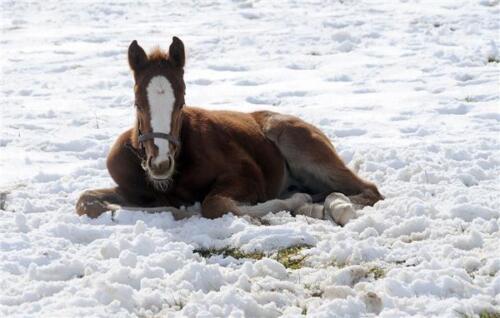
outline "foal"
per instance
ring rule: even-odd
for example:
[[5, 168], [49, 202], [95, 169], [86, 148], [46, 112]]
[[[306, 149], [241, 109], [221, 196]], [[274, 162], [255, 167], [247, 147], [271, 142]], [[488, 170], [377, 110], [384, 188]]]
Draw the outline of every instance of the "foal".
[[[295, 214], [303, 214], [318, 218], [331, 219], [342, 225], [354, 216], [353, 205], [372, 205], [383, 198], [374, 184], [363, 180], [354, 173], [342, 162], [328, 138], [317, 128], [296, 117], [268, 111], [248, 113], [225, 111], [212, 111], [185, 106], [185, 84], [183, 79], [185, 60], [184, 44], [175, 36], [167, 53], [157, 49], [148, 56], [135, 40], [129, 45], [128, 62], [133, 72], [136, 114], [136, 124], [118, 137], [107, 158], [107, 168], [117, 187], [85, 191], [78, 200], [76, 208], [78, 214], [96, 218], [104, 212], [123, 207], [129, 209], [160, 211], [171, 211], [177, 219], [188, 217], [192, 213], [178, 208], [201, 202], [201, 215], [208, 218], [217, 218], [229, 212], [239, 215], [259, 217], [271, 212], [287, 210]], [[313, 204], [311, 195], [318, 200], [324, 200], [324, 204]]]

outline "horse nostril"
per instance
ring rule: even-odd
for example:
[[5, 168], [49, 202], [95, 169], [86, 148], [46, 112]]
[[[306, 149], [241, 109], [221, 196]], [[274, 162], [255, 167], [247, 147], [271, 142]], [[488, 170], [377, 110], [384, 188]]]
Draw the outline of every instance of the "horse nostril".
[[165, 174], [170, 170], [172, 165], [174, 164], [174, 160], [172, 156], [168, 154], [165, 158], [159, 157], [152, 157], [154, 156], [148, 157], [148, 158], [146, 162], [148, 171], [156, 175], [161, 175]]

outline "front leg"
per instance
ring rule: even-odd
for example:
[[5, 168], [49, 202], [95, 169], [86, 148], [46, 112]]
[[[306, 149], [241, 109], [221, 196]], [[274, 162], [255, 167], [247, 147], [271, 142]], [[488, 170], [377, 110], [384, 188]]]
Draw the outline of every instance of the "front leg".
[[151, 203], [153, 202], [142, 202], [126, 197], [122, 190], [117, 187], [112, 188], [88, 190], [82, 193], [76, 205], [76, 210], [78, 215], [86, 215], [91, 218], [97, 218], [102, 214], [109, 211], [115, 211], [120, 209], [132, 211], [138, 211], [150, 213], [167, 212], [171, 212], [176, 220], [187, 218], [192, 216], [197, 213], [192, 211], [183, 209], [182, 210], [175, 207], [162, 205], [163, 202]]
[[76, 204], [76, 211], [78, 215], [86, 215], [91, 218], [96, 218], [100, 216], [104, 212], [116, 210], [118, 208], [115, 206], [121, 206], [127, 202], [124, 197], [120, 192], [116, 186], [115, 188], [97, 189], [84, 191], [80, 196]]

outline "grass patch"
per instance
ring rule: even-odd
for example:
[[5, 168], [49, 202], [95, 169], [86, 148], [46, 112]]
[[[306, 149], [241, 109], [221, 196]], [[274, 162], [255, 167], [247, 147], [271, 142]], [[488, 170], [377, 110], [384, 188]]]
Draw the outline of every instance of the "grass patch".
[[373, 275], [374, 279], [377, 280], [381, 278], [385, 277], [385, 270], [380, 267], [375, 266], [375, 267], [370, 268], [368, 272], [368, 275]]
[[276, 260], [282, 264], [285, 268], [290, 269], [299, 269], [303, 267], [306, 255], [299, 255], [304, 249], [310, 246], [292, 246], [294, 247], [289, 247], [278, 251], [277, 253]]
[[259, 260], [265, 256], [263, 252], [258, 252], [246, 253], [238, 249], [234, 248], [226, 248], [222, 249], [197, 249], [192, 252], [199, 253], [202, 257], [207, 258], [217, 255], [221, 255], [224, 257], [228, 257], [230, 256], [236, 259], [242, 259], [246, 258], [250, 259]]
[[500, 312], [496, 312], [485, 310], [484, 310], [480, 312], [479, 315], [480, 318], [500, 318]]
[[456, 311], [459, 316], [463, 318], [472, 318], [476, 317], [483, 318], [500, 318], [500, 312], [487, 310], [483, 310], [481, 311], [480, 311], [478, 316], [476, 315], [471, 315], [464, 313]]
[[[299, 269], [303, 267], [307, 255], [299, 255], [303, 250], [311, 247], [307, 245], [300, 245], [286, 248], [279, 250], [269, 258], [274, 259], [283, 265], [286, 269]], [[236, 259], [248, 259], [259, 260], [267, 256], [263, 252], [255, 251], [257, 252], [246, 253], [236, 248], [228, 248], [218, 249], [212, 248], [214, 249], [195, 249], [193, 252], [197, 253], [204, 258], [208, 258], [212, 256], [221, 255], [226, 258], [230, 256]]]

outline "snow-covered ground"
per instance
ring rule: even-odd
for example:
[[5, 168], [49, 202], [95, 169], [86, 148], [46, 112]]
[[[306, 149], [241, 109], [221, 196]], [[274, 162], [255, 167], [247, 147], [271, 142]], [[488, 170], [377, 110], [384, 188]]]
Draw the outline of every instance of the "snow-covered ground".
[[[0, 209], [0, 317], [157, 317], [174, 316], [205, 317], [350, 316], [448, 316], [469, 317], [479, 313], [500, 311], [500, 58], [500, 6], [498, 0], [402, 1], [146, 1], [1, 1], [2, 29], [0, 47], [1, 60]], [[112, 185], [105, 168], [106, 153], [116, 137], [133, 122], [132, 79], [126, 60], [127, 45], [136, 38], [146, 49], [158, 45], [167, 48], [173, 35], [179, 36], [188, 48], [186, 103], [213, 109], [253, 110], [268, 109], [296, 115], [321, 127], [334, 143], [342, 157], [364, 177], [377, 183], [387, 198], [342, 228], [325, 221], [290, 216], [286, 211], [266, 217], [266, 225], [256, 225], [231, 215], [212, 221], [197, 217], [175, 222], [170, 213], [151, 214], [123, 211], [94, 220], [75, 215], [74, 202], [83, 189]]]

